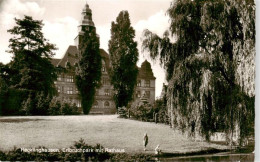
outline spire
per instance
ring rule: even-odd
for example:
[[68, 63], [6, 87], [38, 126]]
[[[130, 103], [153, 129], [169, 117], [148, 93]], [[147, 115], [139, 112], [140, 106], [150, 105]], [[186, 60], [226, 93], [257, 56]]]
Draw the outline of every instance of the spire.
[[92, 11], [89, 6], [87, 2], [82, 10], [81, 14], [81, 18], [80, 23], [78, 27], [78, 32], [79, 32], [77, 36], [74, 40], [75, 42], [75, 46], [76, 44], [77, 48], [82, 40], [82, 38], [81, 37], [85, 34], [83, 33], [88, 32], [92, 30], [96, 30], [95, 27], [94, 23], [92, 19]]
[[93, 26], [93, 27], [95, 26], [93, 21], [92, 20], [92, 10], [90, 9], [88, 4], [86, 2], [86, 4], [83, 9], [81, 14], [82, 16], [81, 21], [81, 25], [84, 26]]
[[92, 20], [92, 11], [89, 7], [88, 3], [87, 2], [82, 10], [81, 14], [81, 18], [80, 25], [78, 27], [79, 33], [85, 32], [87, 30], [91, 27], [93, 27], [91, 28], [95, 27], [94, 22]]

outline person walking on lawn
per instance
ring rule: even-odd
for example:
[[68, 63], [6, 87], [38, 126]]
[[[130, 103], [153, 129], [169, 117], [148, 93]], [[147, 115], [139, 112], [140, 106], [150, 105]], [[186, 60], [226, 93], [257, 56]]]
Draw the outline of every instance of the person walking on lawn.
[[148, 136], [146, 132], [144, 135], [143, 143], [144, 145], [144, 151], [146, 151], [146, 147], [148, 143]]

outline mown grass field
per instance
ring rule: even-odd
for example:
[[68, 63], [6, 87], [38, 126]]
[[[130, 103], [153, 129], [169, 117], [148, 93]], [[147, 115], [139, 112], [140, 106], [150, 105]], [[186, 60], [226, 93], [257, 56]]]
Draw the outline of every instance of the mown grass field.
[[78, 141], [80, 138], [84, 139], [87, 144], [91, 145], [95, 145], [98, 143], [107, 148], [123, 149], [127, 152], [132, 153], [144, 153], [143, 148], [143, 136], [146, 131], [149, 138], [147, 149], [148, 149], [147, 153], [153, 153], [155, 147], [159, 144], [163, 152], [176, 153], [181, 153], [205, 150], [210, 148], [225, 149], [227, 148], [224, 146], [202, 142], [196, 142], [186, 138], [185, 136], [178, 131], [171, 129], [167, 125], [136, 121], [132, 120], [119, 118], [115, 115], [104, 115], [94, 116], [88, 115], [90, 116], [40, 116], [18, 117], [0, 117], [0, 150], [6, 151], [11, 150], [15, 147], [20, 148], [34, 148], [40, 146], [44, 146], [47, 148], [52, 148], [57, 149], [68, 148], [73, 145], [74, 141]]

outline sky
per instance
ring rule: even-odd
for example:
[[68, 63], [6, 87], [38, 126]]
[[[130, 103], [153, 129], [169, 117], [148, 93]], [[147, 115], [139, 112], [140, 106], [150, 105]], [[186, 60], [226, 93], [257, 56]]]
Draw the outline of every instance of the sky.
[[108, 52], [108, 42], [110, 39], [110, 34], [111, 22], [115, 21], [120, 11], [125, 10], [129, 12], [131, 23], [137, 33], [135, 39], [138, 43], [139, 57], [138, 66], [140, 67], [142, 62], [146, 59], [151, 63], [154, 74], [156, 78], [156, 97], [159, 97], [162, 89], [163, 84], [165, 81], [165, 72], [161, 66], [160, 66], [158, 61], [152, 61], [149, 57], [148, 52], [143, 52], [141, 49], [141, 45], [142, 33], [144, 29], [148, 29], [160, 36], [169, 28], [169, 17], [165, 14], [170, 5], [172, 0], [86, 0], [11, 0], [0, 0], [0, 62], [7, 64], [11, 60], [12, 55], [6, 52], [8, 50], [9, 40], [12, 36], [6, 31], [15, 25], [14, 17], [22, 19], [26, 15], [31, 16], [37, 20], [43, 20], [44, 26], [42, 31], [49, 42], [55, 44], [58, 48], [54, 57], [59, 59], [63, 56], [69, 45], [74, 45], [74, 39], [77, 35], [78, 31], [77, 27], [81, 18], [81, 12], [85, 4], [88, 3], [92, 11], [92, 17], [98, 33], [100, 37], [100, 48], [102, 48]]

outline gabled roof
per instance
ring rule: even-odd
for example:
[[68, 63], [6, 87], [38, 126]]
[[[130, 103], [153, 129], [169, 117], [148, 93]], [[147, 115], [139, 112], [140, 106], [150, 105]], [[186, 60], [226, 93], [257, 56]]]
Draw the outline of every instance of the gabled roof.
[[60, 61], [61, 59], [52, 58], [51, 61], [51, 62], [54, 66], [58, 66], [57, 65]]
[[[72, 67], [78, 60], [78, 50], [76, 46], [69, 46], [63, 57], [63, 58], [60, 59], [52, 58], [51, 62], [54, 66], [58, 66], [65, 67], [68, 61]], [[102, 58], [105, 61], [106, 67], [108, 70], [110, 66], [110, 59], [109, 55], [104, 49], [100, 49], [100, 54]]]
[[142, 63], [141, 68], [137, 68], [139, 69], [138, 76], [138, 78], [145, 79], [156, 79], [154, 76], [153, 72], [151, 68], [151, 64], [146, 60]]
[[78, 51], [76, 46], [69, 46], [66, 52], [63, 57], [60, 61], [56, 66], [58, 66], [65, 67], [67, 62], [69, 62], [71, 66], [72, 65], [73, 65], [77, 62], [78, 58]]

